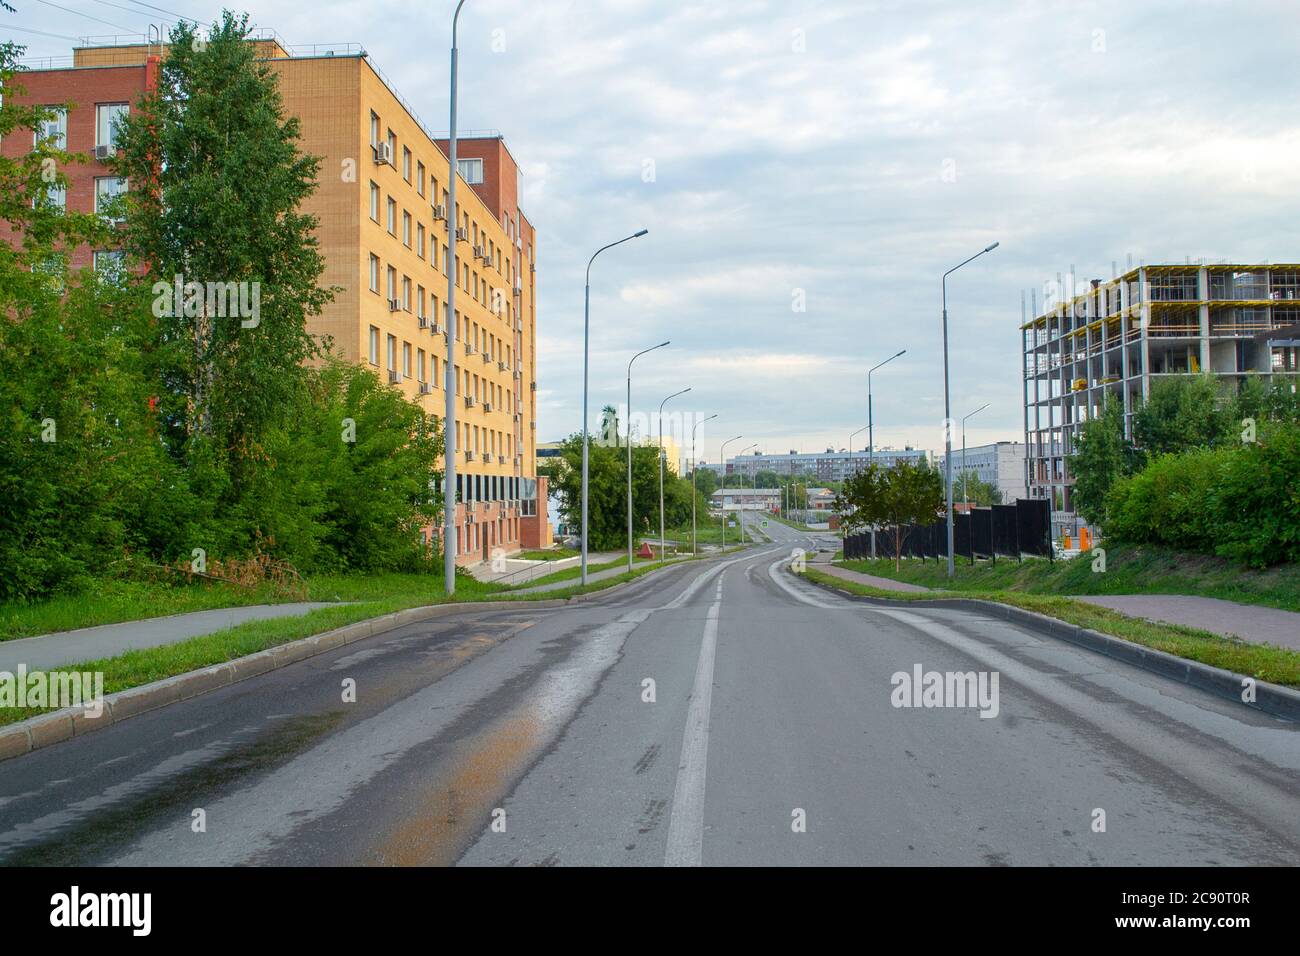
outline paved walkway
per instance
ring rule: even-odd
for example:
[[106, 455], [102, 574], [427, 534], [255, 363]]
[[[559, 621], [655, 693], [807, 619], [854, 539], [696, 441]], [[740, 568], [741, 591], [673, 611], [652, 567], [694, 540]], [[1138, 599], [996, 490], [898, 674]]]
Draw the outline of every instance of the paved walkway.
[[1188, 626], [1253, 643], [1267, 643], [1300, 651], [1300, 613], [1218, 599], [1185, 595], [1105, 595], [1101, 596], [1073, 596], [1078, 600], [1106, 607], [1127, 615], [1154, 621]]
[[[486, 583], [497, 582], [509, 585], [521, 584], [580, 564], [581, 555], [555, 560], [529, 560], [513, 558], [506, 558], [504, 571], [493, 571], [489, 560], [468, 567], [469, 572], [475, 579]], [[625, 556], [626, 551], [594, 553], [588, 555], [589, 565], [603, 563]]]
[[926, 592], [932, 589], [908, 583], [858, 572], [827, 563], [817, 562], [817, 570], [847, 581], [854, 582], [886, 590], [905, 592]]
[[69, 664], [115, 656], [130, 650], [156, 647], [223, 630], [247, 621], [296, 616], [333, 604], [316, 602], [291, 603], [208, 610], [66, 631], [33, 637], [0, 642], [0, 671], [14, 672], [19, 664], [25, 664], [29, 670], [45, 670]]

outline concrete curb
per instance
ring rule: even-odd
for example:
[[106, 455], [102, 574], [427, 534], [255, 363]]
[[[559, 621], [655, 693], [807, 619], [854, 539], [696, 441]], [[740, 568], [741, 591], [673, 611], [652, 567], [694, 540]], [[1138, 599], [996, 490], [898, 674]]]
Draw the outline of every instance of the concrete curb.
[[0, 762], [115, 724], [121, 721], [256, 676], [390, 630], [464, 610], [489, 609], [548, 609], [591, 601], [629, 585], [635, 584], [658, 573], [690, 562], [683, 560], [650, 570], [634, 579], [595, 591], [566, 598], [539, 598], [503, 601], [457, 602], [412, 608], [361, 621], [263, 650], [243, 657], [106, 695], [101, 715], [92, 718], [81, 707], [67, 708], [0, 727]]
[[[939, 598], [919, 600], [897, 600], [859, 595], [832, 585], [807, 579], [809, 583], [865, 604], [906, 609], [921, 603], [928, 607], [964, 610], [978, 610], [1160, 675], [1241, 705], [1284, 719], [1300, 722], [1300, 691], [1256, 679], [1207, 664], [1182, 658], [1028, 610], [996, 602], [969, 598]], [[1241, 697], [1246, 680], [1254, 680], [1256, 700], [1252, 703], [1245, 703]]]

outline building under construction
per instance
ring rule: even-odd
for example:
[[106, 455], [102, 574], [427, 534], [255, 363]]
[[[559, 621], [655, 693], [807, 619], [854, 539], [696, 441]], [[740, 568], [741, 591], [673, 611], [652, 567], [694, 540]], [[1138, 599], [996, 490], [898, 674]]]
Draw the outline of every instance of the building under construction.
[[1108, 281], [1094, 280], [1050, 297], [1055, 304], [1021, 325], [1024, 378], [1026, 477], [1029, 496], [1050, 499], [1053, 513], [1072, 513], [1070, 460], [1078, 430], [1089, 420], [1100, 416], [1107, 401], [1123, 402], [1125, 433], [1131, 438], [1133, 414], [1150, 395], [1152, 383], [1161, 377], [1211, 372], [1220, 377], [1225, 392], [1237, 390], [1246, 376], [1300, 375], [1300, 265], [1184, 264], [1138, 266]]

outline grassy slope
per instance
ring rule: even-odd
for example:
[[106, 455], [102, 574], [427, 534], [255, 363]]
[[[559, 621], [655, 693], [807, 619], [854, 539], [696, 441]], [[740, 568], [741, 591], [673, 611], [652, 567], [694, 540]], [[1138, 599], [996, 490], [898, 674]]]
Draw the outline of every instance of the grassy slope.
[[[1060, 596], [1005, 590], [978, 590], [964, 587], [960, 596], [1002, 602], [1175, 655], [1282, 685], [1300, 688], [1300, 652], [1263, 645], [1244, 644], [1211, 633], [1174, 625], [1157, 624], [1125, 616], [1111, 610]], [[851, 593], [900, 601], [934, 601], [935, 595], [888, 591], [842, 580], [810, 567], [805, 574], [812, 580]]]
[[1149, 546], [1106, 545], [1106, 572], [1093, 573], [1091, 553], [1071, 560], [1051, 562], [1043, 559], [1027, 559], [1022, 562], [1000, 558], [995, 566], [984, 560], [973, 566], [958, 559], [954, 581], [947, 580], [943, 562], [905, 560], [897, 573], [891, 560], [845, 562], [847, 568], [924, 586], [963, 591], [1010, 591], [1045, 595], [1176, 594], [1197, 595], [1300, 611], [1300, 565], [1289, 565], [1258, 571], [1214, 557], [1183, 554]]

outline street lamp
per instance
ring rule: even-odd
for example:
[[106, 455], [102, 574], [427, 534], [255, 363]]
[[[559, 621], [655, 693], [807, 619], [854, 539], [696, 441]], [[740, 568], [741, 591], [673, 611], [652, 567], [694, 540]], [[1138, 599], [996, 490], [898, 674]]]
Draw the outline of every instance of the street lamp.
[[954, 530], [952, 492], [951, 461], [952, 454], [948, 338], [948, 327], [946, 301], [946, 277], [980, 256], [993, 250], [999, 246], [999, 242], [994, 242], [979, 252], [965, 260], [943, 274], [941, 281], [945, 406], [944, 428], [945, 432], [945, 495], [947, 551], [947, 577], [952, 578], [955, 573], [953, 550], [954, 546]]
[[659, 411], [659, 488], [660, 550], [659, 556], [661, 561], [664, 559], [665, 551], [664, 496], [663, 474], [664, 468], [664, 461], [662, 428], [663, 408], [668, 400], [691, 391], [690, 387], [672, 394], [665, 398], [661, 403]]
[[852, 443], [853, 437], [869, 428], [869, 425], [861, 428], [850, 434], [848, 442], [848, 448], [849, 470], [853, 472], [857, 471], [853, 467], [853, 460]]
[[722, 546], [725, 551], [727, 521], [725, 487], [726, 489], [726, 472], [725, 449], [726, 445], [736, 440], [742, 439], [743, 435], [738, 435], [725, 441], [721, 444], [720, 455], [720, 461], [722, 469], [723, 483], [723, 494], [721, 499], [722, 507]]
[[874, 440], [872, 399], [871, 376], [873, 372], [906, 353], [906, 348], [896, 353], [889, 358], [870, 369], [868, 375], [869, 423], [868, 421], [869, 439], [869, 462], [874, 462]]
[[445, 464], [443, 548], [444, 552], [444, 589], [448, 598], [454, 594], [457, 551], [456, 498], [456, 372], [455, 353], [456, 335], [454, 306], [457, 270], [456, 264], [457, 242], [455, 228], [457, 217], [456, 194], [457, 178], [457, 87], [458, 65], [457, 34], [458, 17], [465, 0], [459, 0], [453, 16], [450, 62], [449, 115], [449, 175], [448, 206], [446, 222], [449, 234], [447, 302], [447, 355], [445, 365], [445, 402], [444, 435]]
[[717, 417], [716, 413], [696, 422], [692, 428], [691, 451], [692, 473], [692, 553], [693, 557], [697, 552], [696, 537], [696, 475], [698, 468], [698, 463], [695, 457], [695, 439], [696, 431], [701, 424]]
[[969, 511], [968, 493], [968, 476], [966, 460], [966, 447], [965, 426], [966, 420], [983, 410], [989, 407], [989, 403], [987, 403], [966, 416], [962, 420], [962, 463], [963, 491], [963, 505]]
[[584, 346], [582, 415], [583, 427], [583, 444], [581, 498], [581, 584], [586, 585], [588, 581], [588, 522], [589, 500], [588, 466], [589, 448], [588, 414], [589, 324], [590, 277], [592, 263], [601, 252], [625, 242], [646, 235], [649, 230], [643, 229], [634, 234], [600, 248], [593, 254], [587, 266], [584, 305]]
[[628, 564], [628, 571], [632, 572], [633, 566], [632, 461], [631, 408], [631, 371], [633, 362], [640, 356], [669, 345], [669, 340], [635, 354], [629, 361], [627, 375], [627, 522], [628, 542], [627, 546]]

